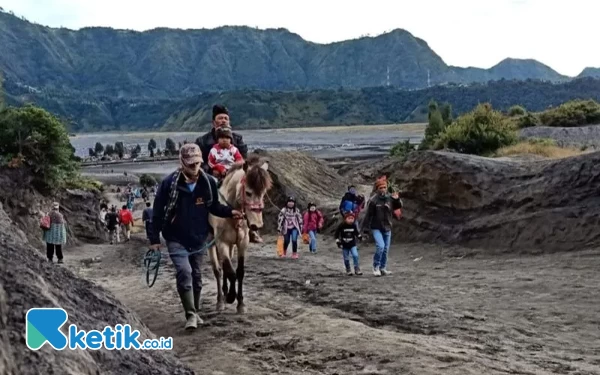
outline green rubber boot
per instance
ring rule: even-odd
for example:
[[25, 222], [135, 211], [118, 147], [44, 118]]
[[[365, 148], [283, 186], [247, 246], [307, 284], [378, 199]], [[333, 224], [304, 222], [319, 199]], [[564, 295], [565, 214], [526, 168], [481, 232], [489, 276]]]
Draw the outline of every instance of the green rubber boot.
[[185, 329], [188, 330], [192, 329], [196, 329], [198, 324], [198, 317], [196, 313], [196, 310], [194, 306], [194, 299], [193, 290], [182, 292], [178, 292], [185, 312], [186, 320]]

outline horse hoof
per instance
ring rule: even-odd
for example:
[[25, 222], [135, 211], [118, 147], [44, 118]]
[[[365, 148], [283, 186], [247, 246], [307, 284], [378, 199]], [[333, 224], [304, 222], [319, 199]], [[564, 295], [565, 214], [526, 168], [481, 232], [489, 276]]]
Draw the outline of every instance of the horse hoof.
[[245, 314], [247, 310], [246, 309], [245, 305], [242, 304], [237, 306], [237, 313], [240, 314]]
[[228, 304], [232, 304], [236, 301], [236, 297], [237, 297], [235, 292], [233, 293], [231, 293], [227, 294], [226, 299], [226, 303]]
[[224, 305], [223, 301], [218, 301], [220, 302], [217, 302], [216, 309], [219, 313], [220, 312], [224, 311]]

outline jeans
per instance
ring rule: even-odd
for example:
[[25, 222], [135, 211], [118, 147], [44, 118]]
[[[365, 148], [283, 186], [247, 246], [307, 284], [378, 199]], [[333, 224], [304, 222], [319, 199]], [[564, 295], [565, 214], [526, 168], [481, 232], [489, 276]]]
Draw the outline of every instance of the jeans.
[[344, 248], [342, 249], [343, 253], [343, 254], [344, 263], [346, 270], [350, 270], [350, 254], [352, 254], [353, 261], [354, 267], [355, 269], [359, 268], [359, 258], [357, 246], [348, 249]]
[[315, 253], [317, 249], [317, 245], [316, 232], [314, 231], [309, 231], [308, 233], [310, 237], [310, 239], [309, 248], [312, 253]]
[[287, 233], [284, 236], [284, 253], [288, 251], [287, 250], [291, 239], [292, 245], [293, 253], [297, 253], [297, 249], [298, 245], [297, 243], [298, 235], [298, 230], [295, 228], [291, 229], [288, 229]]
[[201, 268], [203, 256], [206, 252], [206, 249], [202, 252], [190, 255], [184, 254], [187, 252], [197, 251], [197, 249], [187, 249], [177, 242], [167, 241], [167, 248], [171, 259], [176, 269], [176, 280], [177, 290], [181, 293], [192, 290], [195, 292], [200, 293], [202, 286]]
[[373, 258], [373, 268], [385, 269], [386, 267], [388, 255], [391, 239], [391, 231], [383, 231], [375, 229], [372, 229], [372, 235], [374, 240], [376, 244], [376, 251]]
[[152, 227], [152, 222], [150, 221], [146, 221], [145, 226], [147, 239], [150, 239], [151, 235]]
[[53, 244], [47, 243], [47, 256], [48, 260], [52, 261], [54, 256], [55, 248], [56, 250], [56, 255], [58, 260], [63, 260], [62, 245], [57, 244]]

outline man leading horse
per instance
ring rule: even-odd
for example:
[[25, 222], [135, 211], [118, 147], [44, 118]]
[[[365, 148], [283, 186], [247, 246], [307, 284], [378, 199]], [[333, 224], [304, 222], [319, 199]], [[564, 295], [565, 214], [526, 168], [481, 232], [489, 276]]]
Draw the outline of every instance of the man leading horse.
[[[216, 133], [216, 129], [222, 127], [230, 127], [230, 118], [228, 109], [224, 106], [218, 104], [213, 106], [212, 111], [212, 127], [210, 131], [196, 139], [195, 143], [200, 147], [203, 159], [205, 162], [203, 165], [203, 169], [207, 174], [212, 175], [211, 169], [207, 162], [210, 151], [218, 141]], [[248, 146], [244, 143], [243, 138], [239, 133], [233, 132], [232, 135], [232, 143], [240, 152], [244, 160], [247, 160], [248, 156]], [[256, 243], [260, 243], [264, 242], [256, 230], [250, 230], [250, 241]]]
[[189, 143], [180, 148], [180, 168], [163, 179], [158, 189], [154, 202], [152, 224], [152, 229], [150, 236], [151, 249], [160, 250], [160, 232], [166, 241], [168, 251], [176, 269], [176, 280], [177, 288], [186, 317], [185, 329], [196, 329], [198, 324], [202, 324], [202, 319], [198, 316], [202, 286], [201, 269], [203, 255], [207, 253], [207, 249], [214, 234], [209, 222], [209, 214], [224, 218], [243, 219], [241, 212], [221, 203], [215, 179], [200, 170], [203, 161], [200, 149], [197, 145]]

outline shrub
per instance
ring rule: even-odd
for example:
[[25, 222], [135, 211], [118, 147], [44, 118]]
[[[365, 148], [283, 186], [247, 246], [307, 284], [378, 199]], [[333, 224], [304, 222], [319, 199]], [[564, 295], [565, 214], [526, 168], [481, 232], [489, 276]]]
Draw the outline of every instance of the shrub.
[[531, 113], [527, 113], [526, 115], [520, 117], [516, 117], [514, 120], [517, 127], [520, 128], [525, 128], [539, 126], [541, 125], [541, 121], [537, 115]]
[[508, 111], [508, 115], [511, 117], [518, 116], [522, 116], [526, 114], [527, 113], [525, 109], [521, 106], [517, 105], [510, 107]]
[[141, 186], [147, 187], [151, 187], [156, 185], [156, 179], [152, 176], [148, 174], [142, 174], [139, 179], [139, 182]]
[[600, 104], [592, 100], [575, 100], [563, 104], [556, 108], [547, 110], [541, 113], [540, 116], [541, 123], [546, 126], [569, 127], [600, 123]]
[[66, 128], [58, 119], [43, 109], [30, 105], [18, 108], [11, 107], [0, 110], [0, 155], [3, 155], [5, 160], [10, 160], [15, 165], [23, 165], [32, 171], [37, 181], [50, 188], [58, 188], [66, 181], [76, 178], [78, 174], [78, 164], [74, 156], [74, 148], [71, 146]]
[[410, 144], [409, 140], [407, 140], [399, 142], [392, 147], [390, 151], [390, 155], [395, 157], [404, 158], [411, 152], [415, 150], [415, 146], [411, 144]]
[[493, 110], [489, 103], [478, 105], [474, 110], [460, 117], [451, 125], [446, 128], [435, 143], [435, 148], [440, 149], [445, 148], [468, 154], [489, 155], [502, 147], [511, 145], [517, 143], [517, 133], [514, 125], [509, 121], [499, 112]]

